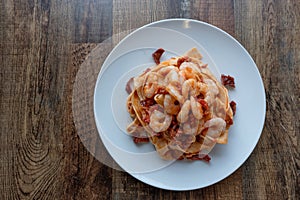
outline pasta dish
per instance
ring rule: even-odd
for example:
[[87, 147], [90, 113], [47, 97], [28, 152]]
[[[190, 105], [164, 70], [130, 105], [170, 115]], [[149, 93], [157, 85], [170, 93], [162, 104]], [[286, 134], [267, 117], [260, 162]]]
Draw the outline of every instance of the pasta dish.
[[127, 101], [127, 110], [133, 120], [127, 127], [127, 132], [132, 136], [135, 143], [147, 142], [151, 142], [154, 146], [161, 158], [168, 160], [178, 159], [203, 160], [209, 161], [210, 157], [208, 155], [216, 143], [223, 144], [227, 144], [229, 128], [233, 123], [233, 117], [235, 109], [235, 103], [229, 100], [227, 85], [234, 87], [234, 82], [233, 77], [222, 75], [222, 79], [226, 82], [219, 82], [215, 76], [211, 73], [207, 65], [201, 61], [202, 55], [195, 47], [182, 56], [176, 57], [160, 62], [160, 57], [165, 50], [159, 49], [152, 54], [156, 65], [146, 70], [138, 76], [130, 79], [126, 85], [126, 89], [129, 94]]

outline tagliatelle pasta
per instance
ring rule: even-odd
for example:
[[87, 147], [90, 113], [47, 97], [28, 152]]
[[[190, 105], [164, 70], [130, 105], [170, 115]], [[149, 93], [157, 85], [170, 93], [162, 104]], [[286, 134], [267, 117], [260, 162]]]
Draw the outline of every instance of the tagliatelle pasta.
[[158, 52], [164, 53], [161, 49], [154, 54], [157, 65], [144, 71], [141, 75], [135, 77], [128, 82], [126, 89], [129, 94], [127, 101], [127, 109], [133, 120], [127, 127], [128, 133], [133, 136], [135, 143], [150, 141], [155, 147], [157, 152], [163, 159], [170, 160], [175, 159], [210, 160], [208, 154], [217, 143], [226, 144], [228, 139], [228, 132], [229, 128], [233, 123], [233, 112], [230, 103], [227, 90], [214, 76], [210, 71], [207, 65], [201, 62], [202, 55], [194, 48], [182, 56], [178, 57], [173, 57], [168, 60], [160, 62]]

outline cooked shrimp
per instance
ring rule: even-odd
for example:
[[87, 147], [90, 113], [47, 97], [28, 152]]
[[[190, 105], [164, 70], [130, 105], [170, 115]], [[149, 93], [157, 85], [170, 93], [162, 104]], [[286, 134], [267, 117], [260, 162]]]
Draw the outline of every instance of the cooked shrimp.
[[207, 85], [209, 92], [215, 96], [219, 93], [219, 90], [216, 84], [213, 80], [209, 79], [204, 79], [204, 81]]
[[136, 77], [132, 80], [134, 80], [133, 83], [133, 88], [136, 89], [142, 86], [145, 81], [146, 76], [140, 76]]
[[158, 72], [160, 74], [163, 76], [166, 76], [171, 70], [175, 70], [177, 73], [179, 70], [177, 67], [173, 66], [166, 66], [166, 67], [159, 69]]
[[155, 110], [151, 113], [150, 117], [150, 121], [149, 125], [152, 130], [156, 132], [159, 132], [166, 131], [169, 127], [172, 121], [172, 116], [168, 114], [162, 112], [158, 110]]
[[167, 93], [164, 97], [164, 101], [163, 104], [165, 111], [169, 114], [173, 115], [177, 115], [180, 109], [180, 105], [178, 101], [172, 96], [168, 94]]
[[165, 77], [160, 74], [156, 72], [148, 72], [147, 77], [145, 79], [144, 84], [153, 83], [155, 83], [162, 84], [164, 79], [164, 78]]
[[177, 120], [182, 123], [186, 122], [188, 120], [188, 116], [190, 111], [191, 106], [190, 104], [190, 100], [187, 100], [182, 106], [180, 111], [177, 116]]
[[189, 79], [185, 81], [182, 86], [182, 95], [184, 99], [186, 99], [190, 96], [196, 96], [202, 93], [206, 93], [207, 89], [207, 88], [206, 84], [202, 83], [203, 82], [198, 82], [194, 79]]
[[180, 71], [178, 74], [182, 76], [185, 80], [189, 79], [193, 78], [191, 79], [196, 79], [196, 75], [192, 68], [188, 67], [184, 68], [181, 70]]
[[219, 91], [218, 87], [217, 86], [214, 81], [213, 81], [209, 79], [204, 79], [204, 81], [207, 85], [208, 88], [205, 99], [209, 106], [211, 106], [215, 100], [216, 95], [218, 95]]
[[193, 114], [195, 118], [199, 120], [200, 119], [203, 117], [203, 110], [201, 104], [195, 100], [195, 98], [191, 96], [190, 98], [191, 104], [191, 109]]
[[182, 86], [182, 94], [185, 99], [187, 99], [189, 95], [189, 93], [191, 89], [196, 83], [197, 82], [193, 79], [188, 79], [190, 80], [185, 81]]
[[158, 87], [163, 81], [163, 76], [155, 72], [149, 72], [147, 75], [147, 76], [144, 81], [143, 94], [143, 96], [147, 98], [151, 98], [155, 95], [158, 90], [159, 87]]
[[206, 136], [208, 136], [212, 138], [217, 139], [224, 130], [226, 126], [226, 121], [221, 118], [213, 118], [209, 120], [204, 124], [205, 129], [206, 128], [208, 128], [208, 130], [206, 134]]
[[166, 91], [171, 95], [178, 101], [180, 101], [178, 102], [182, 104], [184, 103], [184, 99], [180, 92], [179, 88], [172, 84], [170, 84], [166, 87]]
[[177, 84], [179, 83], [179, 78], [178, 74], [176, 70], [170, 70], [168, 74], [166, 75], [165, 80], [166, 83], [169, 84], [171, 83], [172, 85], [172, 83]]
[[143, 89], [144, 95], [146, 98], [152, 98], [156, 93], [158, 89], [158, 84], [156, 83], [149, 83], [145, 85]]
[[184, 62], [181, 64], [179, 69], [182, 70], [186, 68], [190, 68], [197, 73], [201, 73], [201, 71], [197, 64], [196, 64], [192, 62]]
[[203, 125], [205, 126], [203, 127], [208, 128], [207, 131], [206, 135], [204, 136], [204, 140], [200, 150], [201, 155], [202, 154], [208, 154], [214, 146], [216, 143], [218, 138], [225, 129], [226, 127], [226, 123], [223, 119], [219, 118], [212, 118]]
[[195, 121], [195, 123], [190, 123], [192, 122], [188, 121], [184, 123], [183, 126], [183, 133], [192, 135], [196, 135], [197, 133], [199, 122], [200, 121]]

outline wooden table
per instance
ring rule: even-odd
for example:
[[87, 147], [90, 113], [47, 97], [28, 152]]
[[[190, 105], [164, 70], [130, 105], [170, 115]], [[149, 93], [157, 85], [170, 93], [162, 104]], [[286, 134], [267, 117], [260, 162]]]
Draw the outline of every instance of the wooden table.
[[[0, 199], [219, 199], [299, 199], [299, 145], [300, 50], [300, 2], [296, 0], [252, 0], [213, 0], [209, 1], [193, 0], [90, 0], [58, 1], [52, 0], [30, 1], [2, 0], [0, 4], [0, 123]], [[138, 27], [157, 20], [182, 17], [196, 19], [210, 23], [226, 31], [238, 40], [249, 52], [259, 68], [265, 87], [267, 102], [267, 110], [265, 124], [259, 143], [247, 161], [232, 175], [218, 183], [202, 189], [183, 192], [168, 191], [152, 187], [137, 180], [125, 172], [113, 169], [98, 161], [94, 156], [98, 150], [97, 146], [89, 152], [83, 144], [95, 141], [90, 138], [80, 138], [79, 133], [92, 133], [96, 131], [91, 110], [92, 106], [90, 96], [97, 73], [89, 73], [90, 81], [84, 82], [87, 92], [81, 95], [78, 102], [84, 104], [88, 111], [82, 113], [85, 126], [80, 126], [73, 117], [81, 113], [74, 113], [74, 86], [80, 67], [86, 58], [100, 43], [110, 49], [125, 35]], [[105, 149], [101, 149], [100, 155], [106, 155]], [[108, 40], [113, 35], [117, 37], [113, 40]]]

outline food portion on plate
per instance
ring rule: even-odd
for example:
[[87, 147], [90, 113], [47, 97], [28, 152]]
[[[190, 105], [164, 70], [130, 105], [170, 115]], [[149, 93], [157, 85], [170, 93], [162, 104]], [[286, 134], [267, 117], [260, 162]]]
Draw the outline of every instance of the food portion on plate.
[[202, 56], [196, 48], [193, 48], [181, 56], [176, 57], [160, 62], [161, 55], [165, 52], [162, 48], [155, 51], [152, 55], [156, 65], [147, 69], [140, 75], [129, 80], [126, 86], [126, 90], [129, 95], [127, 101], [127, 110], [133, 120], [127, 127], [127, 132], [132, 136], [135, 143], [151, 142], [155, 148], [160, 157], [166, 160], [180, 160], [184, 159], [209, 161], [210, 157], [208, 155], [216, 143], [223, 144], [227, 144], [229, 128], [233, 123], [233, 117], [236, 105], [234, 101], [230, 101], [226, 86], [235, 88], [234, 77], [222, 75], [221, 82], [210, 72], [209, 66], [201, 61]]

